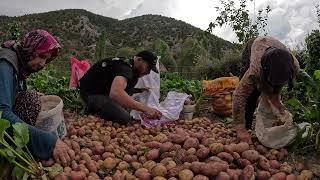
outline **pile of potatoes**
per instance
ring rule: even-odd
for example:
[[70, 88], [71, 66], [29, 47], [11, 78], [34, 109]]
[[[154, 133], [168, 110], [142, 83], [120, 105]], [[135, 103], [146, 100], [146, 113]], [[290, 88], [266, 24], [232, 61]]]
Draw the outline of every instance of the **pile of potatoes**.
[[[79, 119], [72, 121], [68, 125], [68, 136], [62, 140], [71, 147], [76, 153], [75, 159], [67, 167], [63, 167], [63, 172], [50, 174], [50, 178], [62, 180], [65, 179], [78, 179], [131, 180], [137, 179], [144, 180], [166, 180], [164, 179], [174, 180], [178, 179], [185, 180], [206, 180], [210, 179], [225, 180], [237, 179], [250, 180], [254, 179], [263, 180], [271, 179], [278, 180], [304, 180], [311, 179], [313, 175], [311, 171], [304, 169], [303, 164], [290, 164], [284, 161], [288, 153], [286, 149], [269, 149], [257, 143], [253, 145], [237, 141], [236, 134], [231, 126], [227, 127], [221, 123], [213, 123], [209, 120], [205, 118], [198, 118], [188, 121], [178, 121], [175, 125], [158, 126], [148, 129], [144, 128], [138, 123], [125, 126], [110, 122], [105, 122], [93, 116], [86, 116]], [[52, 161], [45, 166], [62, 166]]]

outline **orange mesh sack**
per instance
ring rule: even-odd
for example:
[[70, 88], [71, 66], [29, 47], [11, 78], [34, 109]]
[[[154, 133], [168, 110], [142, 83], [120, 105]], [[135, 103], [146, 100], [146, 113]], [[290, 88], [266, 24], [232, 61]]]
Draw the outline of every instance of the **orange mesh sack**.
[[239, 78], [235, 76], [231, 77], [221, 77], [213, 80], [203, 81], [202, 82], [203, 87], [204, 91], [204, 95], [207, 95], [212, 97], [213, 98], [212, 105], [214, 113], [218, 115], [227, 117], [232, 115], [232, 95], [239, 83]]

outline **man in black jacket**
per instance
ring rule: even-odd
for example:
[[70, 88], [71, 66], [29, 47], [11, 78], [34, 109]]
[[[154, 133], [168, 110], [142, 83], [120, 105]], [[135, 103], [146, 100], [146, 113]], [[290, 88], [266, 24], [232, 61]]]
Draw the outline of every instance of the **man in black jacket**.
[[104, 119], [124, 123], [130, 121], [132, 118], [126, 109], [133, 109], [141, 112], [150, 119], [159, 119], [161, 116], [161, 112], [156, 109], [147, 106], [133, 99], [131, 95], [135, 93], [140, 93], [146, 89], [138, 89], [134, 88], [139, 78], [150, 73], [152, 69], [155, 73], [159, 73], [156, 67], [157, 57], [151, 51], [144, 50], [135, 55], [133, 59], [117, 58], [108, 58], [100, 61], [93, 65], [88, 71], [80, 80], [80, 94], [86, 105], [86, 111], [90, 114], [95, 114]]

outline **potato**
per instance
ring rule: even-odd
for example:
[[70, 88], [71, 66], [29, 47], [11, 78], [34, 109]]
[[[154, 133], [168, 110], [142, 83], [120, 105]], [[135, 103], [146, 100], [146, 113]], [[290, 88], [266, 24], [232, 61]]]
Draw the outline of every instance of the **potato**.
[[278, 158], [276, 159], [280, 161], [284, 160], [285, 156], [285, 153], [283, 151], [279, 152], [276, 156]]
[[208, 180], [210, 179], [206, 176], [202, 175], [197, 175], [192, 179], [195, 180]]
[[257, 144], [256, 149], [259, 153], [263, 155], [267, 153], [268, 152], [267, 148], [262, 145], [258, 145]]
[[194, 155], [196, 152], [197, 151], [196, 148], [190, 148], [187, 150], [187, 154], [190, 155]]
[[174, 144], [170, 149], [169, 151], [174, 151], [178, 150], [182, 148], [181, 145], [177, 144]]
[[243, 152], [242, 155], [243, 158], [248, 160], [253, 163], [257, 161], [259, 158], [259, 153], [257, 151], [253, 150], [247, 150]]
[[67, 166], [66, 168], [65, 166], [63, 172], [66, 174], [70, 174], [72, 170], [72, 168]]
[[173, 161], [173, 158], [169, 157], [165, 158], [160, 161], [160, 163], [165, 164], [169, 161]]
[[149, 170], [150, 172], [151, 170], [157, 163], [153, 161], [148, 161], [144, 163], [143, 166], [145, 168]]
[[93, 154], [100, 155], [102, 155], [103, 154], [105, 150], [104, 146], [100, 145], [97, 145], [94, 147]]
[[195, 155], [200, 159], [204, 159], [207, 158], [210, 152], [210, 149], [206, 147], [198, 149]]
[[215, 179], [218, 180], [230, 180], [230, 176], [225, 172], [220, 172], [218, 175], [218, 177], [217, 175]]
[[159, 176], [157, 176], [152, 179], [154, 180], [168, 180], [166, 178]]
[[84, 180], [86, 177], [86, 173], [81, 171], [71, 171], [71, 179], [80, 180]]
[[230, 154], [226, 152], [220, 152], [217, 156], [221, 159], [230, 163], [231, 162], [234, 160], [233, 156]]
[[268, 171], [270, 168], [271, 167], [269, 162], [264, 156], [260, 156], [259, 163], [259, 167], [263, 170], [264, 170]]
[[179, 135], [177, 134], [171, 134], [170, 136], [170, 140], [171, 139], [173, 143], [181, 144], [184, 143], [185, 139], [186, 141], [186, 136]]
[[223, 151], [224, 149], [224, 148], [223, 144], [219, 143], [213, 143], [209, 145], [209, 147], [210, 151], [214, 154], [217, 154]]
[[249, 160], [245, 159], [239, 159], [238, 158], [237, 163], [240, 168], [244, 168], [249, 165], [251, 165], [251, 162]]
[[286, 180], [286, 174], [282, 172], [278, 173], [277, 173], [273, 175], [272, 176], [270, 179], [271, 180]]
[[143, 168], [139, 168], [141, 169], [136, 170], [134, 175], [140, 180], [140, 179], [143, 180], [151, 180], [152, 178], [151, 174], [149, 173], [147, 169]]
[[64, 173], [60, 173], [54, 177], [54, 180], [68, 180], [68, 176]]
[[[92, 179], [96, 179], [94, 180], [99, 179], [101, 178], [95, 173], [91, 172], [90, 174], [89, 172], [89, 176], [93, 177], [92, 178]], [[89, 177], [88, 178], [89, 180]]]
[[174, 177], [178, 176], [179, 172], [184, 169], [183, 168], [182, 166], [177, 166], [177, 167], [170, 169], [167, 174], [168, 177]]
[[171, 177], [167, 180], [178, 180], [178, 179], [174, 177]]
[[142, 164], [138, 162], [131, 162], [131, 165], [134, 170], [136, 170], [142, 168]]
[[210, 177], [218, 175], [221, 171], [226, 171], [228, 169], [228, 165], [224, 163], [218, 162], [209, 162], [211, 163], [207, 163], [201, 166], [201, 174], [205, 175]]
[[241, 154], [242, 153], [245, 151], [249, 150], [249, 144], [245, 142], [241, 142], [235, 145], [235, 147], [234, 151], [235, 151]]
[[277, 160], [270, 160], [269, 163], [271, 168], [275, 169], [279, 169], [281, 165]]
[[183, 145], [183, 148], [187, 150], [191, 148], [197, 148], [199, 145], [199, 140], [196, 138], [194, 138], [190, 137], [186, 139]]
[[91, 158], [86, 152], [82, 152], [80, 155], [80, 157], [82, 160], [89, 161], [91, 160]]
[[167, 170], [165, 166], [159, 163], [160, 164], [157, 164], [152, 168], [151, 173], [153, 177], [160, 176], [165, 177], [166, 173], [167, 175]]
[[233, 150], [231, 145], [224, 145], [224, 151], [231, 154], [232, 153], [234, 152], [234, 148]]
[[259, 171], [257, 174], [257, 180], [266, 180], [270, 179], [271, 175], [268, 171]]
[[299, 172], [301, 172], [304, 168], [304, 164], [302, 163], [299, 163], [295, 164], [295, 169]]
[[115, 155], [113, 153], [109, 152], [106, 152], [102, 154], [102, 158], [105, 159], [109, 157], [114, 158], [115, 158]]
[[303, 170], [297, 178], [297, 180], [311, 180], [313, 177], [313, 172], [309, 170]]
[[132, 156], [128, 154], [126, 154], [123, 158], [123, 160], [127, 162], [127, 163], [131, 163], [133, 160]]
[[200, 173], [202, 166], [206, 164], [204, 162], [200, 162], [196, 161], [194, 163], [193, 161], [190, 165], [189, 169], [193, 171], [193, 172], [198, 174], [199, 173]]
[[147, 159], [148, 160], [155, 160], [159, 158], [160, 154], [159, 149], [153, 149], [149, 151], [148, 151], [145, 156]]
[[216, 139], [214, 138], [203, 138], [202, 145], [206, 146], [210, 146], [208, 145], [212, 144], [216, 142]]
[[173, 147], [173, 143], [169, 142], [164, 142], [166, 143], [161, 144], [159, 148], [161, 149], [159, 149], [161, 153], [167, 152]]
[[280, 165], [280, 171], [283, 172], [287, 174], [291, 174], [293, 170], [293, 168], [286, 162], [284, 162], [284, 163]]
[[298, 178], [293, 174], [288, 175], [286, 176], [286, 180], [296, 180]]
[[117, 169], [120, 170], [125, 170], [129, 168], [129, 164], [127, 162], [123, 161], [122, 161], [118, 164]]
[[191, 169], [191, 163], [188, 162], [184, 162], [182, 166], [183, 168], [181, 169]]
[[91, 161], [86, 162], [86, 166], [89, 171], [92, 172], [96, 173], [97, 171], [97, 166], [95, 161], [91, 160]]
[[147, 161], [146, 157], [142, 156], [139, 157], [139, 162], [143, 164], [143, 163], [147, 162]]
[[188, 169], [185, 169], [179, 172], [179, 180], [192, 180], [194, 176], [193, 172]]
[[235, 160], [237, 160], [241, 158], [242, 157], [238, 154], [240, 153], [234, 152], [233, 151], [232, 155]]
[[177, 165], [175, 161], [171, 160], [172, 161], [169, 161], [165, 163], [164, 164], [167, 170], [169, 170], [175, 168]]
[[150, 148], [156, 149], [157, 148], [161, 148], [159, 147], [163, 144], [161, 143], [156, 141], [152, 141], [150, 142], [146, 142], [145, 145]]
[[107, 158], [106, 158], [103, 163], [103, 167], [107, 169], [111, 170], [115, 168], [117, 164], [117, 161], [113, 158], [109, 158], [111, 157]]
[[185, 156], [181, 159], [183, 162], [187, 162], [191, 163], [192, 162], [198, 161], [200, 160], [196, 157], [198, 156], [192, 155], [188, 155], [186, 156]]
[[241, 175], [242, 179], [248, 180], [255, 179], [254, 168], [252, 165], [247, 165], [249, 166], [246, 166], [243, 170]]
[[238, 169], [227, 169], [227, 172], [231, 179], [238, 180], [241, 174], [242, 174], [242, 170]]

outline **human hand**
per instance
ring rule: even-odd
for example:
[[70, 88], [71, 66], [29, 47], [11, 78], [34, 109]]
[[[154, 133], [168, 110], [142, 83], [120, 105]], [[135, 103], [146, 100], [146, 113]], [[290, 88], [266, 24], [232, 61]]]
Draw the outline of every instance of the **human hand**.
[[63, 165], [64, 167], [69, 165], [72, 160], [74, 159], [75, 155], [75, 153], [69, 146], [59, 139], [56, 142], [53, 153], [53, 156], [56, 162]]
[[158, 110], [154, 108], [149, 107], [148, 106], [144, 112], [143, 112], [146, 116], [148, 119], [160, 119], [162, 115], [162, 113]]

